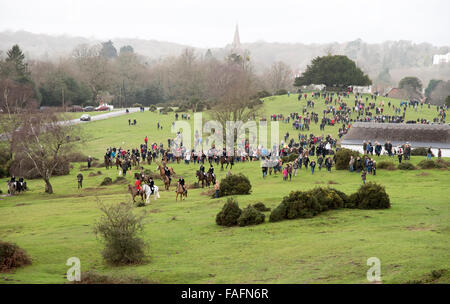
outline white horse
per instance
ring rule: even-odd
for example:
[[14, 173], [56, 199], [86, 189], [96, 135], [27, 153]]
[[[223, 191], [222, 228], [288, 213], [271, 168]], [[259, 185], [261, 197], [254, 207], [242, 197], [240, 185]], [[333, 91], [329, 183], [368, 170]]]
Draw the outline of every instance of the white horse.
[[[145, 195], [146, 201], [146, 205], [150, 203], [151, 189], [149, 185], [145, 184], [142, 187], [143, 190]], [[159, 189], [155, 184], [154, 186], [154, 194], [155, 200], [156, 202], [157, 198], [160, 198]]]

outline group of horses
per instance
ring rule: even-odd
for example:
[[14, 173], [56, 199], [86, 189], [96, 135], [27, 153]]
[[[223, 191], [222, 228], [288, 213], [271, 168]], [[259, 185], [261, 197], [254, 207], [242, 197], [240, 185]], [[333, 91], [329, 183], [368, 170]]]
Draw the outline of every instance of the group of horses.
[[[140, 179], [142, 183], [140, 192], [136, 187], [129, 184], [128, 188], [131, 194], [134, 203], [136, 196], [141, 196], [142, 201], [144, 201], [144, 194], [145, 196], [145, 204], [150, 204], [151, 189], [148, 184], [150, 181], [150, 176], [144, 174], [143, 178], [139, 173], [135, 173], [135, 178]], [[163, 182], [164, 182], [165, 190], [169, 190], [171, 182], [171, 178], [168, 177], [165, 173], [164, 167], [159, 163], [155, 169], [160, 171], [160, 176]], [[178, 182], [176, 192], [176, 201], [178, 200], [178, 196], [181, 196], [181, 200], [186, 199], [187, 195], [187, 189], [183, 189], [182, 184], [181, 186]], [[153, 193], [155, 200], [160, 197], [159, 193], [159, 189], [155, 184]], [[170, 175], [173, 176], [176, 174], [172, 167], [169, 167]]]
[[21, 182], [17, 181], [13, 182], [9, 180], [8, 181], [8, 193], [11, 195], [19, 194], [27, 190], [27, 186], [26, 182]]

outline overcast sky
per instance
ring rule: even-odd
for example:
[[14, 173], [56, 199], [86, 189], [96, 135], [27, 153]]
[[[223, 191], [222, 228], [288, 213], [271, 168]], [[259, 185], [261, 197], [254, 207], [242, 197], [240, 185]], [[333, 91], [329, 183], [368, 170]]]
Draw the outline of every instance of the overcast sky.
[[360, 38], [367, 42], [382, 42], [388, 40], [410, 40], [417, 43], [428, 42], [439, 46], [450, 45], [450, 0], [276, 0], [267, 1], [225, 0], [128, 0], [124, 1], [110, 0], [0, 0], [0, 30], [23, 30], [36, 33], [65, 34], [103, 39], [114, 38], [136, 38], [151, 39], [174, 42], [199, 47], [222, 47], [232, 42], [236, 22], [239, 26], [240, 36], [243, 43], [263, 40], [269, 42], [315, 43], [351, 41]]

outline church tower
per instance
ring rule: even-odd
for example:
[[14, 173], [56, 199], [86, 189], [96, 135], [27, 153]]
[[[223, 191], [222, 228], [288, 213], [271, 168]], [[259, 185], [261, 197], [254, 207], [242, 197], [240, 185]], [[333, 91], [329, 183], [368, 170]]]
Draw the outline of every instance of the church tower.
[[234, 50], [236, 51], [241, 49], [241, 46], [239, 34], [238, 26], [236, 23], [236, 27], [233, 41], [232, 46], [232, 50]]

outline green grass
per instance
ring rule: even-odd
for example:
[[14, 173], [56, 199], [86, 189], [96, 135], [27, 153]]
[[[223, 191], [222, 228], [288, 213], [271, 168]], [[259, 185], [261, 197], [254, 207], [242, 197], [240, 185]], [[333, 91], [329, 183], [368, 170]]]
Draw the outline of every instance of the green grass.
[[[17, 243], [33, 257], [33, 265], [0, 276], [0, 283], [65, 283], [66, 260], [71, 257], [80, 257], [82, 271], [95, 269], [104, 274], [140, 276], [161, 283], [366, 283], [367, 258], [378, 257], [381, 261], [381, 276], [384, 283], [401, 283], [428, 278], [432, 270], [446, 269], [445, 275], [433, 282], [450, 284], [450, 203], [448, 198], [449, 170], [378, 171], [376, 176], [368, 176], [368, 181], [374, 181], [384, 185], [391, 199], [392, 207], [386, 210], [353, 210], [347, 209], [328, 211], [314, 218], [269, 223], [267, 211], [265, 224], [255, 226], [226, 228], [215, 225], [215, 216], [221, 209], [227, 198], [212, 199], [205, 193], [207, 189], [190, 189], [187, 201], [175, 202], [175, 190], [161, 192], [161, 199], [144, 208], [136, 208], [136, 212], [148, 211], [144, 236], [149, 245], [150, 262], [144, 265], [113, 268], [104, 264], [101, 257], [102, 245], [93, 232], [93, 225], [100, 215], [96, 200], [113, 203], [130, 200], [125, 184], [99, 187], [104, 176], [117, 177], [116, 169], [97, 168], [84, 172], [84, 189], [77, 190], [76, 177], [80, 164], [75, 164], [69, 176], [56, 177], [52, 179], [55, 195], [43, 194], [44, 184], [39, 180], [28, 180], [30, 190], [26, 194], [0, 199], [0, 239]], [[258, 163], [236, 163], [232, 173], [243, 173], [248, 176], [253, 186], [251, 195], [236, 196], [241, 208], [260, 201], [273, 210], [291, 190], [305, 190], [320, 186], [326, 187], [330, 181], [338, 184], [329, 185], [349, 194], [355, 192], [361, 184], [360, 175], [346, 171], [316, 171], [314, 175], [304, 169], [290, 182], [283, 182], [281, 176], [269, 176], [264, 180]], [[167, 115], [145, 112], [128, 114], [139, 121], [137, 126], [128, 126], [128, 117], [124, 116], [83, 125], [83, 134], [87, 139], [82, 148], [84, 152], [100, 158], [107, 146], [137, 147], [148, 134], [150, 142], [163, 142], [166, 146], [174, 113]], [[292, 112], [297, 102], [296, 97], [282, 96], [266, 102], [263, 109], [268, 113], [280, 108], [284, 114]], [[195, 181], [195, 165], [173, 164], [174, 170], [191, 184]], [[88, 173], [101, 170], [103, 175], [88, 178]], [[156, 131], [157, 119], [164, 125], [163, 131]], [[412, 157], [411, 162], [415, 164], [426, 157]], [[216, 170], [219, 179], [224, 177], [227, 171]], [[6, 183], [0, 183], [0, 190], [6, 192]], [[337, 127], [329, 128], [330, 134], [336, 134]], [[376, 162], [389, 158], [382, 155]], [[162, 188], [161, 180], [155, 183]], [[152, 170], [156, 166], [144, 166]]]

